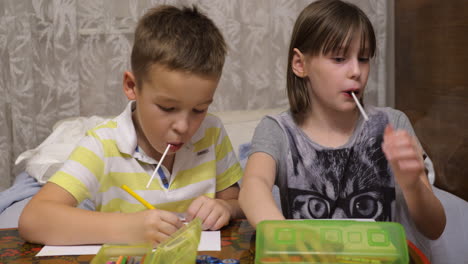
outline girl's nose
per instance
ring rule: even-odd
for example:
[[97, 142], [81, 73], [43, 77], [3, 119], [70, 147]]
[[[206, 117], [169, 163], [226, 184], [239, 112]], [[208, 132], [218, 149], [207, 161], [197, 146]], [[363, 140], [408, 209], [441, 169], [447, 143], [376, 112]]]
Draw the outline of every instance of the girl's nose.
[[360, 64], [358, 59], [352, 59], [354, 60], [350, 60], [349, 71], [348, 70], [349, 78], [356, 79], [360, 77], [361, 71]]

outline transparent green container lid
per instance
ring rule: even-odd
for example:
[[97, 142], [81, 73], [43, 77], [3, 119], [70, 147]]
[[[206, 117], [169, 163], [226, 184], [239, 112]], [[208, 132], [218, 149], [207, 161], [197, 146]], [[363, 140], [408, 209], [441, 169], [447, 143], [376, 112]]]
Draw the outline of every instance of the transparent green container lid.
[[153, 250], [153, 245], [148, 243], [136, 244], [104, 244], [95, 257], [92, 259], [91, 264], [105, 264], [111, 262], [117, 262], [121, 256], [132, 261], [129, 263], [152, 264], [174, 264], [195, 263], [202, 230], [200, 218], [196, 218], [186, 225], [171, 235], [170, 238], [158, 245], [156, 250]]
[[399, 223], [389, 222], [377, 222], [346, 220], [269, 220], [258, 223], [256, 233], [256, 251], [255, 264], [277, 263], [290, 264], [333, 263], [340, 263], [407, 264], [409, 259], [405, 233], [403, 228]]

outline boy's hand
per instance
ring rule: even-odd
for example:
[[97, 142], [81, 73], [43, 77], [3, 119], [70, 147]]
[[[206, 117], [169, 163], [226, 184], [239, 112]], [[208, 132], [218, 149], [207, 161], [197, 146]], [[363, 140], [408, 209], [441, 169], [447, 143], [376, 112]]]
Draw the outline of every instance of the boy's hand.
[[205, 196], [200, 196], [192, 202], [187, 211], [187, 221], [190, 221], [196, 217], [202, 220], [202, 226], [203, 230], [218, 230], [222, 227], [228, 224], [231, 217], [231, 214], [227, 202], [221, 199], [217, 199], [209, 198]]
[[422, 157], [422, 151], [414, 138], [407, 131], [399, 130], [394, 130], [392, 126], [388, 125], [385, 129], [384, 134], [384, 140], [382, 146], [383, 151], [390, 164], [391, 168], [395, 175], [396, 179], [402, 190], [410, 190], [417, 186], [421, 181], [422, 175], [425, 175], [424, 170], [424, 163]]
[[168, 238], [172, 234], [184, 225], [183, 224], [178, 217], [178, 216], [171, 212], [167, 211], [154, 209], [155, 210], [147, 210], [139, 212], [133, 214], [136, 218], [138, 222], [134, 222], [134, 219], [132, 219], [132, 223], [128, 227], [134, 236], [132, 240], [138, 242], [144, 241], [146, 242], [150, 242], [156, 245], [162, 242]]

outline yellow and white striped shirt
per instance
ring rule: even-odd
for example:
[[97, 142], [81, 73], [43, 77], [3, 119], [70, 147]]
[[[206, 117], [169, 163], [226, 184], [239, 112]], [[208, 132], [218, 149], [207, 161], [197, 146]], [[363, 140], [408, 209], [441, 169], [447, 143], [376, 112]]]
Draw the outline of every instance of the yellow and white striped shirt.
[[185, 211], [193, 200], [202, 195], [214, 198], [216, 193], [225, 189], [236, 183], [242, 177], [242, 171], [228, 136], [219, 118], [213, 115], [208, 114], [195, 134], [176, 154], [171, 175], [166, 168], [162, 166], [165, 175], [169, 176], [169, 185], [166, 190], [157, 174], [148, 190], [145, 186], [153, 173], [156, 161], [145, 154], [137, 146], [137, 139], [131, 115], [134, 102], [130, 102], [123, 113], [117, 117], [89, 131], [72, 153], [61, 169], [48, 180], [68, 190], [79, 202], [90, 198], [94, 203], [97, 211], [110, 212], [134, 212], [147, 209], [119, 187], [124, 183], [158, 209], [181, 213]]

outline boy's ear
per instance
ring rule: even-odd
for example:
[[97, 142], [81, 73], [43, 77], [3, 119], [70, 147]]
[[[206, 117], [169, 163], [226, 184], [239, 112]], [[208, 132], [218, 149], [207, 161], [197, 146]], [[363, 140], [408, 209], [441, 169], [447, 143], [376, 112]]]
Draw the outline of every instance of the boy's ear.
[[305, 56], [303, 55], [301, 51], [296, 48], [294, 48], [293, 51], [293, 57], [291, 63], [292, 70], [296, 76], [300, 77], [298, 78], [303, 78], [307, 77], [307, 74], [305, 68]]
[[126, 71], [125, 73], [124, 71], [123, 82], [123, 86], [124, 92], [128, 99], [131, 100], [136, 100], [136, 96], [137, 90], [135, 78], [132, 72]]

